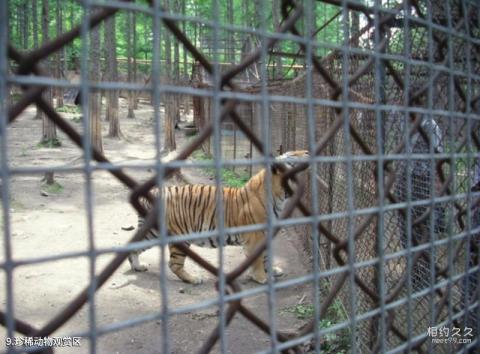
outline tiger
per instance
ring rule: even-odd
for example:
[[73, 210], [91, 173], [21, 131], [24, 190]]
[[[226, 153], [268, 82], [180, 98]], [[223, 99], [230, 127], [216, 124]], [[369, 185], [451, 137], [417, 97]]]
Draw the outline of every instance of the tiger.
[[[165, 201], [165, 217], [168, 236], [182, 235], [194, 232], [212, 231], [216, 229], [217, 218], [216, 213], [216, 185], [187, 184], [180, 186], [169, 186], [164, 188], [162, 197]], [[224, 227], [236, 227], [254, 224], [265, 224], [268, 217], [265, 181], [267, 177], [267, 170], [263, 168], [249, 179], [247, 183], [241, 188], [223, 187], [223, 199]], [[272, 212], [277, 218], [282, 211], [289, 197], [281, 183], [283, 175], [300, 161], [304, 161], [310, 154], [305, 150], [287, 152], [275, 158], [275, 163], [271, 167]], [[187, 283], [198, 284], [202, 282], [202, 278], [193, 276], [184, 269], [186, 254], [179, 249], [175, 244], [169, 244], [169, 268], [179, 279]], [[254, 251], [256, 247], [265, 237], [264, 231], [254, 231], [238, 234], [225, 234], [224, 244], [228, 246], [242, 246], [247, 257]], [[265, 252], [252, 265], [250, 269], [250, 278], [257, 283], [264, 284], [268, 280], [265, 265], [266, 258]], [[147, 267], [139, 262], [139, 255], [148, 248], [133, 251], [129, 254], [128, 259], [132, 270], [139, 272], [146, 271]], [[197, 246], [215, 248], [219, 247], [218, 236], [192, 241]], [[157, 230], [149, 230], [144, 237], [149, 240], [158, 238]], [[278, 267], [273, 267], [273, 276], [281, 276], [284, 272]], [[154, 196], [159, 197], [159, 189], [157, 187], [151, 190]], [[139, 230], [143, 225], [144, 219], [139, 216], [138, 221]], [[146, 200], [142, 200], [143, 205], [149, 210], [150, 206]], [[279, 162], [285, 169], [278, 168]], [[189, 247], [192, 242], [184, 242]]]

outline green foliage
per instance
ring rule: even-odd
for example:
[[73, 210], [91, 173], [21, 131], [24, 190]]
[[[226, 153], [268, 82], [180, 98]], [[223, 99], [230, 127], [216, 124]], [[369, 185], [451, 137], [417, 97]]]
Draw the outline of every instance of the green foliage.
[[15, 102], [19, 101], [20, 99], [23, 95], [19, 93], [12, 93], [11, 96], [12, 101]]
[[191, 157], [192, 155], [193, 160], [197, 160], [204, 161], [212, 160], [212, 156], [203, 152], [204, 151], [199, 150], [195, 150], [192, 154]]
[[20, 156], [22, 157], [26, 157], [27, 155], [27, 147], [23, 147], [21, 148], [21, 152]]
[[81, 122], [83, 117], [82, 115], [77, 115], [79, 116], [75, 116], [70, 119], [75, 123], [79, 123]]
[[47, 192], [51, 194], [59, 194], [63, 192], [64, 188], [60, 183], [56, 182], [52, 183], [54, 184], [46, 184], [46, 182], [43, 186], [43, 189]]
[[[321, 347], [322, 352], [333, 354], [345, 354], [349, 352], [349, 348], [350, 338], [348, 329], [342, 329], [322, 336]], [[319, 321], [319, 327], [322, 329], [327, 329], [338, 323], [346, 321], [346, 317], [341, 303], [339, 300], [335, 300], [329, 308], [325, 317]], [[292, 313], [297, 318], [303, 320], [313, 319], [314, 315], [314, 304], [298, 304], [293, 306], [288, 307], [281, 310], [280, 313]]]
[[[239, 173], [229, 168], [223, 167], [220, 172], [222, 184], [228, 187], [240, 188], [244, 186], [249, 179], [249, 175], [246, 173]], [[192, 157], [194, 160], [207, 161], [211, 161], [213, 165], [212, 157], [199, 150], [193, 152]], [[216, 171], [214, 167], [206, 167], [202, 169], [205, 174], [213, 178], [215, 175]]]
[[[191, 41], [211, 60], [228, 61], [227, 50], [234, 50], [235, 61], [239, 62], [244, 54], [241, 49], [250, 41], [246, 47], [250, 49], [260, 44], [260, 34], [250, 33], [220, 29], [218, 33], [218, 46], [215, 51], [213, 47], [214, 30], [207, 22], [217, 20], [224, 24], [259, 29], [263, 26], [268, 32], [275, 31], [273, 2], [257, 2], [240, 0], [220, 1], [216, 10], [211, 0], [169, 0], [169, 12], [202, 19], [206, 22], [192, 21], [176, 21], [177, 24]], [[41, 19], [41, 1], [37, 1], [38, 29], [33, 29], [31, 1], [11, 0], [8, 2], [9, 20], [9, 33], [11, 42], [18, 48], [23, 48], [24, 30], [21, 25], [23, 20], [28, 19], [26, 49], [33, 49], [34, 35], [38, 34], [39, 43], [42, 44]], [[134, 57], [140, 60], [151, 60], [153, 56], [153, 18], [148, 14], [136, 11], [136, 44]], [[120, 71], [125, 70], [124, 60], [127, 56], [127, 11], [120, 11], [115, 15], [116, 27], [116, 48]], [[62, 9], [63, 30], [67, 31], [81, 24], [84, 14], [84, 10], [79, 1], [68, 0], [59, 2]], [[315, 38], [321, 43], [341, 43], [341, 15], [320, 31]], [[338, 11], [338, 7], [332, 5], [315, 3], [313, 19], [315, 24], [311, 30], [314, 31], [325, 23]], [[82, 50], [82, 38], [76, 38], [66, 46], [66, 66], [68, 70], [79, 69], [79, 60]], [[179, 65], [183, 77], [190, 77], [194, 58], [180, 44], [179, 53], [182, 63], [185, 54], [188, 65]], [[57, 36], [56, 29], [56, 1], [49, 1], [49, 36], [52, 40]], [[300, 47], [293, 40], [283, 40], [278, 43], [276, 50], [296, 55]], [[304, 65], [303, 59], [295, 59], [291, 57], [282, 57], [282, 62], [287, 79], [298, 74], [288, 69], [291, 64]], [[159, 46], [160, 60], [165, 60], [166, 56], [165, 38], [171, 33], [162, 26]], [[151, 72], [151, 63], [138, 63], [138, 71], [148, 76]], [[316, 49], [318, 55], [325, 55], [330, 50]], [[299, 31], [306, 29], [302, 19], [298, 24]], [[148, 7], [147, 1], [141, 1], [139, 5]], [[103, 23], [99, 27], [103, 32]], [[162, 64], [160, 70], [166, 70]], [[229, 13], [234, 14], [230, 20]], [[274, 64], [271, 59], [268, 64]], [[22, 16], [26, 12], [28, 16]]]
[[79, 106], [75, 106], [65, 105], [64, 106], [57, 108], [56, 111], [60, 113], [81, 113], [81, 109]]
[[10, 198], [10, 209], [12, 209], [16, 211], [22, 211], [26, 210], [26, 206], [20, 201], [11, 197]]
[[195, 127], [184, 127], [184, 133], [186, 137], [193, 137], [197, 135], [198, 133], [198, 129]]
[[[247, 174], [245, 173], [241, 174], [234, 171], [230, 169], [224, 168], [222, 168], [221, 174], [222, 182], [226, 185], [230, 187], [232, 187], [239, 188], [244, 186], [249, 179]], [[214, 173], [214, 171], [216, 170], [212, 169]]]
[[285, 308], [286, 309], [281, 310], [281, 312], [294, 314], [298, 319], [309, 319], [313, 317], [314, 313], [314, 308], [313, 304], [298, 304], [293, 306]]
[[61, 145], [61, 143], [59, 139], [57, 138], [53, 138], [55, 139], [45, 139], [39, 142], [37, 146], [37, 147], [42, 148], [51, 148], [60, 147]]

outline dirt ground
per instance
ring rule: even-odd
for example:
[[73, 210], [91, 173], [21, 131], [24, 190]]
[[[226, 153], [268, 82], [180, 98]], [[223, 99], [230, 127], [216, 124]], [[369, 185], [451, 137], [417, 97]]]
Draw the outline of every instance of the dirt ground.
[[[42, 174], [14, 174], [10, 180], [10, 209], [9, 216], [13, 259], [25, 261], [55, 255], [69, 254], [89, 250], [88, 228], [94, 229], [94, 244], [97, 249], [109, 248], [124, 245], [135, 231], [124, 231], [121, 227], [136, 226], [137, 220], [135, 211], [128, 202], [129, 191], [106, 172], [93, 172], [92, 185], [93, 224], [87, 224], [86, 180], [81, 170], [83, 161], [79, 150], [63, 133], [58, 134], [63, 145], [59, 148], [43, 148], [38, 146], [41, 129], [41, 121], [33, 119], [36, 110], [31, 106], [8, 130], [9, 164], [11, 168], [54, 166], [78, 167], [77, 172], [59, 172], [54, 175], [61, 187], [51, 190], [42, 185]], [[166, 287], [168, 309], [175, 310], [216, 298], [215, 278], [188, 260], [186, 267], [203, 277], [203, 284], [196, 286], [183, 283], [167, 269], [168, 282], [160, 284], [160, 265], [158, 249], [152, 249], [141, 255], [143, 262], [149, 264], [149, 272], [137, 273], [131, 271], [128, 262], [124, 263], [97, 293], [94, 306], [86, 305], [70, 320], [51, 336], [70, 336], [87, 332], [91, 322], [106, 332], [96, 339], [96, 348], [98, 353], [161, 353], [162, 322], [158, 319], [112, 331], [126, 321], [160, 313], [162, 304], [161, 287]], [[89, 259], [84, 256], [20, 266], [13, 272], [14, 300], [14, 315], [40, 329], [89, 283]], [[134, 120], [125, 119], [125, 101], [121, 100], [121, 126], [127, 140], [104, 139], [105, 153], [112, 161], [141, 166], [155, 158], [155, 141], [151, 107], [141, 104]], [[170, 353], [192, 353], [197, 351], [218, 322], [218, 306], [210, 306], [198, 311], [170, 315], [168, 322]], [[270, 338], [240, 315], [236, 315], [226, 332], [227, 353], [249, 353], [269, 349]], [[298, 235], [284, 229], [275, 242], [275, 263], [287, 272], [282, 279], [290, 279], [307, 273]], [[297, 328], [306, 322], [285, 309], [310, 301], [311, 296], [310, 285], [302, 285], [275, 292], [277, 329], [285, 330]], [[267, 297], [264, 293], [246, 298], [244, 302], [252, 311], [268, 321]], [[230, 270], [244, 258], [239, 248], [229, 247], [226, 251], [225, 263]], [[81, 347], [56, 349], [60, 353], [89, 353], [91, 343], [88, 338], [81, 338]], [[6, 307], [5, 274], [0, 271], [0, 307], [4, 312]], [[129, 168], [128, 172], [137, 179], [144, 180], [153, 174], [145, 168]], [[218, 264], [216, 250], [196, 248], [199, 253], [213, 263]], [[209, 181], [199, 171], [192, 170], [184, 173], [193, 182]], [[98, 274], [112, 256], [103, 254], [96, 259], [95, 270]], [[0, 348], [5, 349], [6, 330], [0, 326]], [[242, 288], [249, 289], [258, 286], [242, 276]], [[0, 263], [5, 261], [4, 240], [0, 237]], [[183, 133], [178, 132], [179, 145], [185, 144]], [[71, 120], [72, 124], [81, 131], [81, 122]], [[107, 123], [103, 123], [105, 136], [107, 131]]]

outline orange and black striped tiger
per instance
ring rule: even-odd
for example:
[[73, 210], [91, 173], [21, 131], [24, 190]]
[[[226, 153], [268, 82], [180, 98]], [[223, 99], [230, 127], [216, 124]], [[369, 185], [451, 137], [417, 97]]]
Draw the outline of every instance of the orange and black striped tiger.
[[[216, 187], [209, 185], [184, 185], [165, 187], [164, 189], [166, 224], [169, 236], [185, 234], [212, 230], [216, 230]], [[224, 223], [225, 227], [235, 227], [253, 224], [265, 224], [268, 218], [265, 180], [267, 171], [263, 169], [255, 175], [242, 188], [235, 188], [223, 187]], [[279, 216], [288, 197], [281, 183], [282, 177], [287, 170], [293, 167], [296, 162], [309, 156], [308, 151], [291, 151], [277, 157], [277, 161], [282, 163], [286, 169], [282, 173], [278, 167], [272, 166], [271, 180], [272, 200], [273, 213]], [[193, 276], [184, 269], [184, 264], [186, 256], [175, 244], [169, 244], [170, 255], [169, 262], [170, 269], [182, 280], [188, 283], [197, 284], [202, 281], [198, 278]], [[225, 239], [225, 245], [243, 246], [247, 257], [265, 237], [263, 231], [238, 234], [226, 234]], [[259, 257], [253, 264], [251, 268], [251, 278], [258, 283], [265, 283], [267, 279], [264, 263], [264, 257]], [[139, 263], [139, 254], [145, 250], [143, 249], [131, 253], [128, 258], [133, 270], [138, 271], [144, 271], [148, 269]], [[198, 246], [217, 248], [219, 244], [218, 237], [211, 237], [193, 241]], [[151, 229], [146, 235], [146, 239], [153, 239], [158, 237], [157, 233]], [[278, 267], [273, 270], [276, 275], [280, 275], [281, 271]], [[139, 217], [139, 229], [143, 224], [143, 219]], [[153, 194], [159, 195], [158, 188]]]

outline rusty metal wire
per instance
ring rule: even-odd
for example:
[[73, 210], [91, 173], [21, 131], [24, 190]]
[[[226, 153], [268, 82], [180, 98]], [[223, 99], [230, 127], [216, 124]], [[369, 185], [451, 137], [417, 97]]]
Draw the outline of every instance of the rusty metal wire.
[[[360, 81], [375, 71], [380, 60], [393, 80], [396, 89], [406, 96], [404, 107], [422, 108], [428, 99], [429, 89], [441, 74], [438, 70], [411, 89], [396, 66], [395, 61], [386, 55], [391, 36], [391, 28], [401, 16], [405, 22], [405, 10], [415, 11], [416, 15], [408, 20], [430, 29], [426, 13], [424, 5], [414, 0], [386, 9], [377, 4], [371, 6], [349, 1], [325, 0], [323, 2], [339, 6], [345, 12], [349, 10], [361, 12], [367, 20], [365, 27], [345, 41], [352, 43], [366, 33], [376, 32], [376, 45], [373, 51], [361, 65], [345, 76], [335, 77], [330, 65], [335, 60], [348, 57], [344, 46], [333, 51], [326, 57], [320, 58], [303, 42], [299, 40], [299, 54], [308, 55], [314, 70], [327, 85], [334, 119], [328, 127], [317, 139], [313, 152], [315, 156], [328, 155], [325, 150], [339, 134], [349, 135], [350, 139], [358, 145], [362, 155], [373, 157], [370, 172], [371, 179], [380, 186], [373, 197], [373, 206], [388, 204], [397, 205], [403, 203], [393, 191], [398, 175], [398, 166], [392, 160], [377, 158], [380, 152], [367, 141], [352, 120], [348, 122], [349, 100], [361, 102], [368, 107], [383, 103], [372, 97], [364, 97], [353, 88]], [[350, 267], [352, 261], [351, 244], [366, 236], [366, 230], [379, 224], [379, 211], [366, 214], [353, 228], [350, 238], [334, 233], [326, 222], [317, 221], [313, 224], [318, 230], [319, 235], [333, 245], [333, 255], [339, 267], [346, 266], [323, 298], [317, 315], [322, 318], [351, 278], [361, 293], [371, 299], [377, 309], [382, 308], [383, 333], [392, 333], [408, 345], [410, 350], [425, 352], [426, 336], [412, 338], [395, 321], [395, 308], [389, 306], [399, 300], [400, 293], [408, 285], [410, 273], [406, 272], [393, 287], [381, 293]], [[263, 332], [276, 336], [281, 353], [303, 353], [303, 343], [314, 338], [315, 320], [295, 333], [271, 333], [271, 326], [247, 308], [240, 298], [228, 303], [225, 315], [225, 326], [229, 325], [238, 312]], [[48, 86], [22, 85], [23, 95], [18, 102], [8, 108], [8, 123], [12, 123], [30, 104], [36, 104], [80, 149], [85, 149], [83, 137], [42, 98], [42, 93]], [[146, 218], [144, 226], [135, 233], [129, 243], [140, 241], [151, 228], [161, 228], [157, 223], [158, 207], [146, 211], [140, 200], [145, 197], [155, 206], [150, 190], [157, 185], [157, 175], [141, 184], [119, 167], [108, 171], [132, 191], [130, 201], [138, 213]], [[80, 36], [81, 25], [31, 52], [22, 53], [11, 45], [8, 46], [8, 57], [17, 64], [17, 74], [45, 76], [40, 62]], [[26, 335], [40, 337], [50, 335], [64, 324], [89, 301], [91, 286], [87, 286], [64, 310], [54, 316], [41, 328], [34, 328], [20, 319], [13, 319], [15, 330]], [[457, 78], [453, 86], [463, 105], [462, 112], [472, 116], [469, 134], [462, 137], [452, 152], [460, 154], [467, 149], [480, 151], [478, 111], [479, 93], [473, 96]], [[307, 218], [315, 216], [303, 199], [306, 189], [305, 182], [297, 178], [297, 174], [310, 164], [304, 164], [286, 173], [282, 183], [292, 196], [279, 219], [288, 219], [296, 209]], [[263, 51], [272, 51], [279, 39], [270, 36], [264, 43], [265, 48], [259, 48], [221, 75], [217, 89], [238, 92], [242, 91], [232, 80], [261, 57]], [[261, 154], [268, 151], [262, 141], [242, 119], [237, 112], [238, 100], [227, 98], [221, 101], [220, 122], [230, 118]], [[283, 0], [281, 6], [283, 21], [277, 33], [290, 34], [297, 38], [304, 38], [299, 25], [305, 11], [301, 3], [293, 0]], [[426, 119], [419, 109], [407, 110], [409, 119], [407, 136], [390, 149], [389, 154], [398, 155], [407, 153], [408, 141], [416, 134], [430, 146], [431, 136], [421, 123]], [[190, 40], [175, 19], [162, 15], [162, 22], [208, 74], [214, 75], [214, 66]], [[480, 52], [479, 39], [475, 37], [472, 18], [478, 17], [478, 7], [463, 5], [463, 14], [452, 26], [449, 33], [463, 33], [476, 53]], [[242, 290], [237, 278], [268, 248], [266, 238], [252, 254], [231, 272], [224, 274], [225, 295], [239, 294]], [[454, 197], [457, 193], [451, 184], [454, 178], [451, 158], [445, 157], [434, 161], [441, 186], [435, 198]], [[454, 202], [454, 217], [460, 232], [470, 233], [472, 225], [466, 218], [479, 203], [478, 193], [473, 197], [470, 193], [471, 203]], [[177, 162], [186, 159], [214, 133], [214, 123], [210, 122], [176, 157]], [[95, 279], [95, 290], [99, 289], [128, 256], [127, 251], [117, 254]], [[219, 269], [185, 245], [179, 243], [178, 247], [200, 266], [215, 276], [219, 275]], [[115, 13], [120, 9], [107, 6], [91, 16], [89, 22], [90, 30]], [[219, 324], [203, 344], [198, 353], [209, 353], [218, 341], [223, 327]], [[421, 260], [429, 261], [429, 249], [413, 238], [412, 245], [420, 248], [410, 260], [412, 268]], [[448, 304], [449, 295], [445, 285], [433, 289], [440, 299], [436, 305], [436, 318]], [[441, 280], [451, 281], [451, 264], [441, 265], [433, 264], [437, 283]], [[423, 213], [411, 221], [411, 226], [420, 224], [431, 216], [434, 206], [424, 202]], [[453, 251], [454, 257], [461, 257], [466, 242], [476, 246], [473, 237], [462, 237]], [[447, 48], [449, 36], [436, 34], [431, 37], [438, 48]], [[91, 146], [92, 158], [98, 162], [110, 163], [106, 156]], [[376, 352], [385, 351], [385, 338], [378, 336], [371, 351]], [[443, 57], [435, 59], [435, 65], [447, 65], [449, 58], [443, 51]], [[7, 326], [9, 314], [0, 311], [0, 325]], [[164, 177], [170, 176], [177, 168], [166, 166]], [[399, 207], [398, 211], [406, 220], [408, 215], [405, 209]], [[276, 225], [271, 233], [275, 236], [280, 228]], [[463, 310], [453, 304], [456, 314]], [[295, 189], [291, 189], [289, 181], [294, 181]], [[53, 352], [50, 348], [42, 352]], [[441, 153], [433, 149], [432, 153]], [[457, 317], [453, 323], [460, 321]]]

